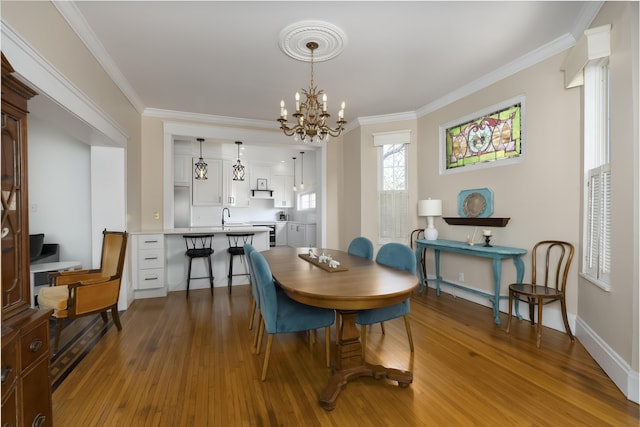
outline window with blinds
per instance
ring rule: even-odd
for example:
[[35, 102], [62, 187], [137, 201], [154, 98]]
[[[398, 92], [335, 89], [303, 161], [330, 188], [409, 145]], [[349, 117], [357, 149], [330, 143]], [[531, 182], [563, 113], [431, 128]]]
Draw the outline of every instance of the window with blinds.
[[604, 284], [609, 284], [611, 243], [610, 228], [611, 206], [610, 200], [611, 184], [611, 174], [609, 164], [590, 170], [587, 185], [588, 196], [587, 201], [587, 218], [586, 225], [587, 235], [584, 273]]
[[606, 290], [610, 290], [611, 252], [611, 188], [609, 106], [609, 77], [608, 58], [588, 65], [584, 68], [584, 167], [585, 171], [584, 188], [584, 244], [582, 274], [595, 284]]

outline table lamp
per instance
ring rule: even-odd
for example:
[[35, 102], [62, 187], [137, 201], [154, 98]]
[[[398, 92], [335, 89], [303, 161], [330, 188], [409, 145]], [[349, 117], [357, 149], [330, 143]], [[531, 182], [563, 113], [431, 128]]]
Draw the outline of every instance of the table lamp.
[[427, 227], [424, 231], [426, 241], [427, 240], [436, 240], [438, 237], [438, 231], [434, 227], [434, 216], [442, 216], [442, 200], [434, 200], [430, 198], [426, 200], [420, 200], [418, 203], [418, 216], [427, 216]]

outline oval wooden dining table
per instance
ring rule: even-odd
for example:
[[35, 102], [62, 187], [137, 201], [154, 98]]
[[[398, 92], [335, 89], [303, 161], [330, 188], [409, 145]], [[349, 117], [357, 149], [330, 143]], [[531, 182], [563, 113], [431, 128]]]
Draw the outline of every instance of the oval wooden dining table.
[[[290, 298], [305, 304], [326, 308], [335, 309], [339, 316], [336, 341], [333, 353], [332, 374], [325, 389], [319, 394], [319, 402], [324, 409], [331, 410], [335, 408], [337, 398], [343, 386], [350, 380], [364, 376], [370, 376], [378, 379], [387, 378], [398, 382], [400, 387], [407, 387], [413, 380], [412, 372], [367, 363], [364, 359], [358, 328], [355, 322], [357, 311], [391, 305], [405, 301], [418, 285], [418, 277], [405, 271], [384, 266], [370, 260], [351, 255], [346, 252], [333, 249], [277, 247], [260, 253], [265, 256], [274, 278]], [[316, 255], [329, 255], [341, 264], [338, 269], [329, 269], [326, 263], [319, 264], [317, 259], [307, 259], [310, 250]]]

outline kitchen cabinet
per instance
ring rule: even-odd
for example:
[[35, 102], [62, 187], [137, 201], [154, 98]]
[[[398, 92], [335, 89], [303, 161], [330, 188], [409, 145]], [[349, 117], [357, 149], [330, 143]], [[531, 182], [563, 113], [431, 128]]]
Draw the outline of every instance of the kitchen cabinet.
[[176, 154], [174, 157], [174, 186], [190, 186], [192, 180], [194, 176], [194, 170], [192, 167], [192, 158], [190, 155]]
[[316, 247], [316, 224], [310, 224], [295, 222], [287, 222], [287, 245], [293, 247]]
[[274, 208], [289, 208], [293, 207], [293, 176], [287, 175], [276, 175], [272, 177], [272, 188], [274, 191]]
[[279, 221], [275, 223], [276, 228], [275, 232], [276, 246], [287, 246], [288, 242], [287, 241], [287, 222], [281, 221]]
[[225, 162], [224, 172], [225, 190], [224, 202], [225, 206], [234, 207], [249, 207], [250, 196], [251, 194], [250, 188], [251, 176], [248, 165], [245, 164], [245, 174], [244, 181], [233, 181], [233, 166], [235, 165], [235, 161], [233, 162]]
[[132, 267], [134, 283], [133, 286], [136, 291], [142, 291], [154, 289], [163, 289], [165, 285], [164, 277], [165, 271], [164, 234], [138, 234], [132, 239], [133, 247]]
[[[207, 165], [207, 173], [208, 179], [204, 180], [197, 180], [192, 175], [193, 206], [218, 206], [222, 205], [223, 199], [223, 178], [222, 174], [223, 170], [222, 160], [218, 159], [205, 158], [204, 160]], [[195, 168], [195, 163], [200, 160], [194, 157], [192, 160], [192, 167]]]

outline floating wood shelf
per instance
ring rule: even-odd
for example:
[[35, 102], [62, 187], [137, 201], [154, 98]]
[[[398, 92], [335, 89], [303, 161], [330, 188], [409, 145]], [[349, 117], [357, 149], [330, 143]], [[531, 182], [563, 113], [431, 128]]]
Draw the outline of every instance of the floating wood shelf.
[[268, 192], [270, 197], [273, 197], [273, 191], [275, 190], [265, 190], [257, 189], [253, 189], [251, 190], [252, 194], [252, 198], [253, 197], [255, 196], [255, 192]]
[[511, 218], [500, 218], [496, 217], [478, 218], [446, 217], [442, 218], [450, 225], [458, 225], [481, 226], [505, 227]]

